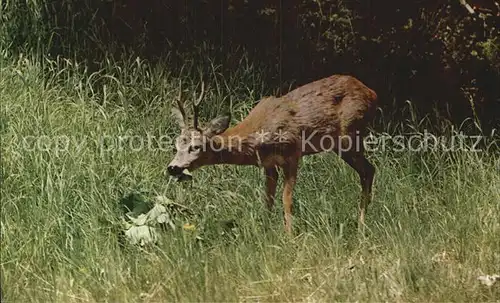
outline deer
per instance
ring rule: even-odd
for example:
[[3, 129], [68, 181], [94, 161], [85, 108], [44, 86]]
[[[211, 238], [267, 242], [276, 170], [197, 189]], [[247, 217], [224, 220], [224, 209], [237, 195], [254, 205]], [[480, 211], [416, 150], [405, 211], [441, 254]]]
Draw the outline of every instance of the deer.
[[198, 98], [193, 93], [193, 118], [191, 124], [187, 117], [182, 96], [182, 81], [180, 81], [176, 107], [172, 106], [172, 114], [181, 129], [180, 133], [175, 140], [176, 154], [168, 165], [165, 174], [180, 180], [192, 179], [190, 172], [205, 166], [222, 164], [255, 166], [264, 170], [265, 180], [265, 205], [269, 211], [274, 207], [279, 172], [283, 177], [283, 188], [282, 197], [284, 212], [284, 228], [286, 233], [292, 234], [292, 198], [297, 179], [300, 159], [304, 156], [327, 152], [333, 152], [339, 155], [359, 176], [361, 187], [361, 199], [358, 205], [358, 228], [364, 227], [367, 208], [372, 199], [372, 186], [375, 174], [375, 167], [366, 159], [363, 139], [368, 133], [368, 125], [373, 120], [378, 102], [377, 94], [354, 76], [336, 74], [331, 76], [303, 85], [279, 97], [273, 96], [263, 97], [242, 121], [230, 128], [230, 115], [221, 115], [210, 121], [202, 128], [198, 121], [199, 106], [204, 96], [204, 84], [201, 80], [201, 92]]

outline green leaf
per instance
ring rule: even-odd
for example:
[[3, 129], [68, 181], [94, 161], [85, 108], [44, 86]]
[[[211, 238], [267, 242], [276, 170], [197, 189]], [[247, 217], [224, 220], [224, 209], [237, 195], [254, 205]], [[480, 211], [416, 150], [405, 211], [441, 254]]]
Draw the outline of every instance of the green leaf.
[[158, 233], [155, 228], [147, 225], [143, 225], [141, 226], [133, 226], [129, 228], [129, 229], [125, 231], [125, 235], [131, 244], [134, 245], [138, 244], [142, 246], [149, 244], [153, 244], [156, 243], [159, 237]]
[[121, 200], [124, 207], [128, 209], [133, 208], [133, 210], [125, 214], [126, 219], [123, 224], [125, 231], [125, 236], [132, 245], [138, 244], [142, 246], [151, 243], [156, 243], [160, 237], [160, 235], [156, 229], [160, 226], [164, 227], [168, 226], [175, 231], [176, 227], [173, 220], [172, 212], [179, 213], [189, 211], [188, 208], [175, 202], [164, 196], [155, 196], [153, 207], [149, 208], [152, 203], [147, 202], [140, 194], [132, 194]]
[[125, 213], [127, 213], [133, 216], [138, 216], [145, 213], [151, 208], [151, 204], [147, 202], [143, 194], [134, 192], [122, 198], [119, 202], [123, 209]]

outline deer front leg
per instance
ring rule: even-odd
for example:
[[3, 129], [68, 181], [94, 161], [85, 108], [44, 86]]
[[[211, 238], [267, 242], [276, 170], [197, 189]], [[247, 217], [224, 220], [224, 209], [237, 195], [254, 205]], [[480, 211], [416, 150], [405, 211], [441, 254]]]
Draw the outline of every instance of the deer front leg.
[[272, 210], [275, 202], [275, 196], [277, 184], [277, 178], [278, 174], [277, 170], [275, 166], [269, 168], [265, 168], [266, 182], [266, 205], [268, 209], [268, 210]]
[[284, 178], [283, 202], [284, 204], [284, 219], [285, 231], [290, 235], [292, 231], [292, 213], [293, 191], [296, 181], [297, 177], [298, 163], [298, 159], [294, 159], [289, 161], [283, 166]]

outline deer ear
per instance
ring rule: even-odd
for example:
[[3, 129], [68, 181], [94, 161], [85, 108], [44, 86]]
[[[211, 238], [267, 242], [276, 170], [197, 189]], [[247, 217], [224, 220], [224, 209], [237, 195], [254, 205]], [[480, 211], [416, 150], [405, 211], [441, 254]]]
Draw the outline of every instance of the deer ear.
[[174, 107], [172, 107], [171, 112], [172, 115], [175, 119], [180, 127], [183, 129], [187, 126], [186, 125], [183, 114], [182, 113], [178, 108]]
[[223, 132], [229, 127], [230, 121], [230, 117], [228, 116], [223, 116], [216, 118], [211, 121], [204, 131], [205, 135], [209, 137], [217, 135]]

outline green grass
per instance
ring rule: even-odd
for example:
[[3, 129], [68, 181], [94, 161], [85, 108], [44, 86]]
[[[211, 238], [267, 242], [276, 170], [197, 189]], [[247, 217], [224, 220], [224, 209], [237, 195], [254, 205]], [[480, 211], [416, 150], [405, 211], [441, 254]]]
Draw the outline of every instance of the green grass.
[[[358, 235], [356, 227], [359, 188], [357, 175], [334, 155], [320, 155], [303, 159], [294, 198], [294, 239], [284, 235], [280, 202], [274, 213], [268, 215], [262, 202], [263, 174], [257, 168], [224, 166], [204, 168], [195, 172], [193, 184], [170, 182], [162, 173], [173, 154], [170, 148], [159, 148], [159, 142], [153, 141], [151, 148], [135, 149], [124, 143], [121, 150], [115, 148], [119, 136], [175, 136], [177, 129], [170, 119], [170, 108], [177, 82], [165, 66], [152, 67], [143, 62], [111, 63], [99, 73], [85, 75], [83, 67], [64, 61], [44, 63], [45, 72], [38, 61], [27, 58], [11, 61], [3, 58], [0, 71], [1, 131], [1, 254], [2, 292], [6, 302], [98, 302], [223, 301], [396, 301], [400, 302], [445, 301], [474, 302], [499, 301], [500, 287], [485, 287], [476, 280], [478, 275], [500, 273], [500, 163], [493, 152], [413, 152], [375, 151], [368, 154], [377, 169], [373, 202], [368, 209], [366, 235]], [[141, 248], [120, 243], [120, 198], [134, 192], [144, 192], [148, 196], [163, 195], [190, 208], [194, 214], [176, 219], [177, 230], [165, 231], [159, 245]], [[230, 94], [233, 104], [233, 120], [240, 120], [265, 91], [256, 70], [243, 65], [225, 85], [215, 70], [212, 76], [202, 117], [208, 118], [227, 108]], [[66, 149], [63, 143], [31, 150], [33, 138], [46, 138], [39, 143], [53, 143], [64, 136], [72, 140]], [[219, 222], [235, 219], [236, 229], [225, 233]], [[196, 224], [196, 231], [185, 231], [180, 227], [185, 223]], [[109, 145], [102, 149], [103, 137]]]

